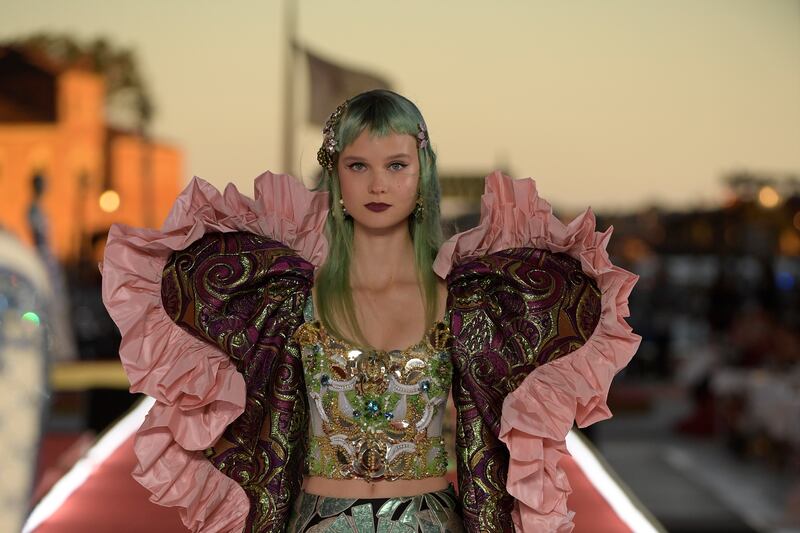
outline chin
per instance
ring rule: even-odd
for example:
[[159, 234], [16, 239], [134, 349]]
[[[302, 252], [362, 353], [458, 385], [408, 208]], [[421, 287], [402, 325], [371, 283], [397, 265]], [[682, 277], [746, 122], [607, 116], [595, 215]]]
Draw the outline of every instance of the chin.
[[391, 230], [397, 227], [402, 226], [407, 227], [408, 223], [409, 217], [399, 218], [394, 217], [381, 220], [374, 216], [369, 218], [369, 215], [380, 215], [380, 213], [368, 212], [368, 215], [354, 220], [355, 224], [362, 227], [363, 229], [373, 231], [382, 231]]

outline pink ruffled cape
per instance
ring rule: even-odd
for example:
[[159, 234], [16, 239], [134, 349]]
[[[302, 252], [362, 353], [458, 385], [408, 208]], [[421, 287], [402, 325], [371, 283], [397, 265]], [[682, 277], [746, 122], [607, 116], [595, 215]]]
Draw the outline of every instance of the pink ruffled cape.
[[[223, 352], [179, 328], [166, 314], [161, 304], [161, 274], [171, 252], [185, 248], [209, 231], [247, 231], [279, 240], [319, 267], [328, 252], [323, 232], [328, 203], [327, 193], [313, 193], [293, 177], [266, 173], [255, 179], [255, 201], [243, 195], [230, 184], [222, 195], [207, 182], [196, 177], [179, 196], [161, 231], [116, 225], [110, 230], [103, 265], [103, 300], [122, 333], [120, 356], [131, 383], [131, 392], [142, 392], [157, 399], [136, 437], [135, 452], [139, 462], [133, 476], [152, 493], [151, 500], [162, 505], [178, 507], [184, 524], [194, 531], [242, 531], [250, 506], [242, 487], [216, 469], [202, 454], [244, 410], [245, 382]], [[597, 329], [583, 347], [562, 358], [537, 368], [504, 402], [500, 437], [508, 446], [511, 459], [506, 490], [519, 501], [513, 517], [518, 531], [570, 531], [572, 521], [565, 502], [571, 487], [557, 462], [568, 453], [563, 441], [575, 418], [581, 427], [611, 416], [605, 401], [612, 378], [636, 352], [639, 341], [622, 318], [628, 316], [627, 298], [637, 277], [611, 264], [605, 250], [611, 231], [596, 234], [594, 216], [589, 210], [566, 226], [555, 218], [548, 203], [538, 197], [533, 180], [513, 180], [496, 172], [487, 177], [479, 226], [452, 238], [441, 247], [433, 269], [444, 279], [454, 265], [466, 259], [514, 247], [528, 246], [563, 252], [580, 260], [584, 271], [595, 279], [601, 291], [602, 314]]]
[[510, 461], [506, 489], [516, 500], [513, 518], [517, 532], [572, 531], [572, 514], [567, 508], [567, 498], [571, 488], [559, 461], [568, 454], [564, 440], [575, 419], [581, 428], [612, 416], [605, 400], [614, 375], [627, 364], [637, 350], [641, 339], [633, 333], [623, 318], [629, 315], [627, 300], [638, 276], [611, 264], [606, 249], [612, 228], [603, 233], [595, 232], [595, 218], [590, 208], [566, 226], [553, 215], [551, 206], [538, 195], [533, 179], [514, 180], [496, 171], [486, 178], [479, 226], [454, 236], [441, 247], [433, 268], [444, 279], [454, 266], [466, 259], [516, 247], [534, 247], [567, 254], [580, 261], [583, 271], [595, 280], [601, 292], [601, 316], [595, 331], [583, 346], [570, 354], [537, 368], [504, 400], [499, 438], [508, 446]]
[[138, 461], [133, 477], [152, 493], [150, 500], [163, 506], [178, 507], [183, 523], [194, 532], [243, 531], [250, 503], [242, 488], [215, 468], [201, 452], [217, 441], [227, 426], [243, 412], [245, 401], [245, 380], [222, 351], [184, 331], [167, 316], [161, 302], [162, 271], [172, 251], [184, 249], [208, 232], [247, 231], [281, 241], [317, 267], [321, 265], [328, 251], [323, 232], [328, 206], [328, 193], [310, 191], [300, 182], [288, 175], [276, 175], [266, 172], [255, 179], [255, 201], [242, 194], [231, 184], [222, 194], [207, 182], [195, 177], [180, 195], [160, 231], [115, 225], [110, 230], [102, 266], [104, 303], [122, 333], [120, 357], [131, 384], [130, 392], [142, 392], [154, 398], [156, 402], [137, 434], [134, 448]]

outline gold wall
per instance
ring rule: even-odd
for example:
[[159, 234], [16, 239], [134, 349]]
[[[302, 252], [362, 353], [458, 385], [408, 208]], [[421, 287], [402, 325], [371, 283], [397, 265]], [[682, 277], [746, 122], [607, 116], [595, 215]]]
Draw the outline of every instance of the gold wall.
[[[48, 219], [51, 247], [57, 258], [64, 262], [75, 261], [80, 252], [87, 252], [91, 236], [105, 232], [112, 223], [118, 222], [139, 226], [160, 227], [181, 186], [183, 153], [178, 148], [157, 142], [149, 142], [146, 149], [141, 137], [131, 132], [118, 132], [109, 128], [105, 121], [104, 83], [101, 77], [91, 72], [75, 69], [57, 73], [57, 120], [53, 123], [0, 123], [0, 224], [31, 245], [32, 237], [28, 221], [28, 212], [33, 197], [32, 178], [38, 170], [46, 177], [46, 188], [42, 205]], [[119, 208], [110, 213], [101, 210], [99, 196], [108, 188], [115, 190], [120, 196]], [[149, 179], [144, 178], [144, 169], [149, 169]]]

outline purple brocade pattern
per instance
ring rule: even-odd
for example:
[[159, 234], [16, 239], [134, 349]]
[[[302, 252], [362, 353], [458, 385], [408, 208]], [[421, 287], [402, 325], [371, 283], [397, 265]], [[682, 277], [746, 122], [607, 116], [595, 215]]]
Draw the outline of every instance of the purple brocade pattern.
[[583, 345], [593, 332], [600, 319], [600, 293], [594, 281], [582, 272], [579, 262], [565, 254], [530, 248], [515, 248], [467, 260], [455, 267], [448, 277], [448, 309], [453, 337], [452, 356], [454, 365], [453, 396], [457, 411], [456, 446], [459, 488], [463, 509], [465, 529], [470, 532], [514, 532], [511, 515], [515, 500], [505, 490], [509, 458], [506, 447], [498, 438], [503, 400], [537, 367], [564, 356]]
[[308, 409], [301, 361], [297, 345], [290, 338], [303, 320], [303, 310], [313, 283], [314, 266], [280, 242], [246, 232], [209, 233], [186, 249], [172, 254], [163, 272], [162, 299], [165, 310], [172, 320], [193, 335], [213, 344], [226, 353], [245, 378], [247, 393], [245, 412], [227, 428], [217, 445], [205, 453], [215, 466], [243, 487], [251, 503], [245, 531], [263, 533], [283, 531], [294, 499], [299, 493], [306, 450], [305, 434], [308, 423]]

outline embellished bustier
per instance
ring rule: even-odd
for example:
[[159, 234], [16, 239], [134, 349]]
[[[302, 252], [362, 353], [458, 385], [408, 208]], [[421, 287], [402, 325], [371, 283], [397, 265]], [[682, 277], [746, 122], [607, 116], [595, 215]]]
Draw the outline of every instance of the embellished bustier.
[[452, 377], [452, 366], [447, 346], [450, 334], [449, 328], [444, 322], [437, 322], [427, 332], [421, 341], [403, 350], [364, 350], [350, 345], [328, 334], [319, 321], [315, 321], [310, 306], [306, 313], [307, 322], [299, 327], [294, 337], [300, 347], [310, 410], [309, 449], [307, 456], [307, 474], [334, 479], [363, 479], [368, 481], [410, 479], [443, 476], [447, 469], [447, 454], [442, 435], [443, 419]]

